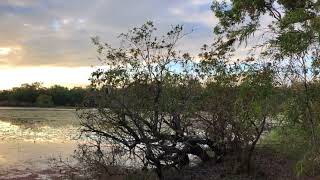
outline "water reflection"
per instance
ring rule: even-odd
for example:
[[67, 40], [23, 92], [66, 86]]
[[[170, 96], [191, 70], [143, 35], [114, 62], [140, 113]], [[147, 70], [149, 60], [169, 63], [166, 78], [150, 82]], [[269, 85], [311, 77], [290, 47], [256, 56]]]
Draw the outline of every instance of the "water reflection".
[[10, 171], [14, 166], [14, 171], [17, 169], [23, 170], [34, 169], [43, 169], [48, 168], [48, 158], [60, 156], [65, 157], [69, 156], [72, 153], [76, 146], [76, 142], [74, 139], [77, 135], [79, 126], [78, 125], [78, 120], [74, 110], [70, 109], [38, 108], [0, 108], [0, 172]]
[[67, 142], [72, 140], [77, 137], [76, 136], [77, 132], [77, 127], [70, 125], [62, 127], [56, 128], [58, 127], [52, 127], [47, 125], [41, 126], [36, 126], [32, 127], [28, 126], [23, 126], [15, 125], [9, 122], [6, 122], [0, 121], [0, 139], [6, 141], [19, 140], [29, 142], [40, 142], [38, 141], [45, 142]]

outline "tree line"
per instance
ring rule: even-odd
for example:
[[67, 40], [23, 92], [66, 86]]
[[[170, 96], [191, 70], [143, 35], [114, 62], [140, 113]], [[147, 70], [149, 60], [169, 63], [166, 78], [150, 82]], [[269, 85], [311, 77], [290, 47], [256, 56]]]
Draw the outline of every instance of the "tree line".
[[52, 86], [48, 88], [42, 86], [42, 83], [37, 82], [30, 84], [23, 84], [19, 87], [16, 87], [9, 90], [4, 90], [0, 91], [0, 106], [27, 106], [50, 107], [63, 106], [68, 107], [74, 107], [81, 104], [85, 96], [89, 91], [88, 88], [84, 88], [80, 87], [69, 88], [57, 85]]

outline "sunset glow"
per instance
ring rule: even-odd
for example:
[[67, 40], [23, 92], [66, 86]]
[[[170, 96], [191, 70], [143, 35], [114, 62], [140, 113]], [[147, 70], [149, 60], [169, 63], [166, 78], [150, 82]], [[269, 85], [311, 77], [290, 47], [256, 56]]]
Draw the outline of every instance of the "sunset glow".
[[49, 86], [57, 84], [69, 87], [80, 86], [85, 86], [89, 84], [88, 77], [89, 79], [90, 73], [95, 69], [90, 67], [76, 67], [72, 68], [64, 67], [22, 67], [14, 68], [8, 67], [10, 68], [0, 68], [0, 89], [9, 89], [13, 87], [17, 87], [25, 83], [42, 82], [44, 86], [48, 87]]
[[0, 47], [0, 56], [7, 55], [12, 51], [12, 49], [7, 47]]
[[91, 66], [97, 66], [101, 65], [96, 56], [96, 51], [91, 42], [91, 37], [98, 36], [104, 41], [116, 46], [119, 45], [117, 37], [121, 33], [126, 32], [131, 28], [142, 24], [149, 20], [155, 21], [156, 26], [165, 31], [171, 24], [184, 24], [186, 30], [195, 29], [194, 33], [184, 39], [182, 49], [192, 52], [197, 52], [202, 44], [211, 42], [212, 34], [212, 28], [217, 21], [210, 9], [211, 0], [197, 0], [155, 1], [143, 0], [138, 3], [133, 1], [97, 0], [93, 1], [83, 0], [46, 0], [42, 1], [32, 0], [0, 0], [0, 24], [1, 28], [0, 43], [0, 90], [19, 86], [24, 83], [31, 83], [37, 81], [43, 82], [47, 86], [54, 84], [59, 84], [71, 87], [81, 85], [88, 85], [88, 79], [92, 70]]

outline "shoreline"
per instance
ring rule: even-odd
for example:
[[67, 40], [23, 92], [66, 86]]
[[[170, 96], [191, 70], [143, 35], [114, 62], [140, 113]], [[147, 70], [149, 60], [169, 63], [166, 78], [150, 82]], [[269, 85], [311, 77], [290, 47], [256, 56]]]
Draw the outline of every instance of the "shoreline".
[[78, 107], [66, 106], [57, 106], [47, 107], [31, 106], [0, 106], [0, 109], [51, 109], [60, 110], [58, 109], [64, 110], [62, 109], [71, 110], [76, 110], [77, 108]]

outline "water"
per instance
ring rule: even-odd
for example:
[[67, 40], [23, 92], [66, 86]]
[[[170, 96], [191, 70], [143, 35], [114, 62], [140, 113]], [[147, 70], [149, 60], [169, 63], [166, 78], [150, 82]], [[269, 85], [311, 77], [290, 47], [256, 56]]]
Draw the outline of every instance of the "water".
[[42, 108], [12, 108], [0, 107], [0, 176], [6, 174], [10, 173], [10, 171], [18, 171], [25, 172], [39, 170], [49, 168], [50, 164], [48, 159], [59, 157], [66, 158], [72, 154], [75, 149], [77, 144], [75, 139], [78, 135], [79, 121], [76, 115], [76, 111], [72, 109]]

